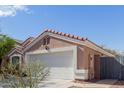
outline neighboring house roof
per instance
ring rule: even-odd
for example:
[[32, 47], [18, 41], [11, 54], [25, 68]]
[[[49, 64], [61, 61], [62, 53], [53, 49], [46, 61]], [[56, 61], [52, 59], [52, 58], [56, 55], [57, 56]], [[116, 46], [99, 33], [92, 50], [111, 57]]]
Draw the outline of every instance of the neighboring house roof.
[[[60, 32], [56, 32], [55, 30], [48, 29], [46, 30], [36, 38], [30, 37], [22, 43], [21, 49], [19, 49], [24, 51], [22, 52], [24, 52], [30, 48], [34, 45], [40, 40], [42, 40], [40, 39], [47, 35], [53, 37], [64, 40], [70, 42], [75, 43], [81, 45], [83, 45], [92, 49], [96, 51], [100, 52], [105, 55], [111, 56], [115, 56], [114, 55], [108, 52], [96, 44], [86, 38], [84, 38], [77, 36], [73, 35]], [[18, 50], [17, 48], [16, 50]]]
[[23, 41], [15, 39], [14, 39], [16, 43], [16, 47], [21, 47], [22, 45], [22, 43]]
[[30, 37], [23, 42], [19, 42], [19, 45], [17, 42], [17, 46], [11, 50], [8, 54], [8, 56], [9, 56], [15, 52], [17, 52], [21, 54], [23, 54], [23, 50], [26, 46], [30, 45], [28, 44], [34, 40], [34, 38], [32, 37]]
[[20, 54], [23, 54], [22, 49], [22, 47], [18, 48], [20, 47], [15, 47], [17, 48], [14, 48], [9, 52], [7, 56], [11, 56], [12, 54], [16, 52]]
[[25, 40], [22, 44], [23, 47], [25, 47], [29, 45], [29, 43], [30, 43], [36, 38], [32, 37], [29, 37], [29, 38]]

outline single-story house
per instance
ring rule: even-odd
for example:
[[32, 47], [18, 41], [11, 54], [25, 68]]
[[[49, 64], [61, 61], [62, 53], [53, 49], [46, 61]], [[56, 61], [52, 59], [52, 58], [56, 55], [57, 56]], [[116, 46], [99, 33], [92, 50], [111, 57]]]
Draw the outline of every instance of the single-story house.
[[36, 38], [31, 37], [26, 40], [18, 46], [11, 51], [8, 55], [9, 60], [13, 63], [18, 62], [21, 64], [19, 65], [23, 65], [30, 62], [41, 62], [47, 66], [50, 67], [50, 78], [53, 79], [72, 79], [70, 80], [79, 79], [84, 80], [99, 79], [100, 77], [100, 57], [105, 56], [109, 57], [113, 57], [115, 56], [106, 51], [97, 45], [86, 38], [81, 38], [70, 34], [66, 34], [61, 32], [57, 32], [53, 30], [48, 30], [50, 29], [46, 30]]

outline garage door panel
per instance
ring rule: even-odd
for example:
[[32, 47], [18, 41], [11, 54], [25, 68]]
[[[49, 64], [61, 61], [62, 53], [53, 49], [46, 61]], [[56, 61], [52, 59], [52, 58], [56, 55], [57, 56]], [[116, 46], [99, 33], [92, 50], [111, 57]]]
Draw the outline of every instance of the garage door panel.
[[45, 65], [50, 68], [49, 79], [73, 79], [73, 72], [74, 74], [73, 67], [73, 52], [71, 51], [67, 51], [69, 52], [61, 52], [53, 53], [39, 54], [31, 55], [28, 57], [28, 61], [31, 62], [40, 62], [44, 64]]
[[49, 76], [46, 78], [51, 79], [73, 79], [73, 68], [67, 68], [69, 69], [65, 68], [51, 68], [50, 71]]
[[72, 52], [66, 52], [64, 53], [55, 53], [45, 54], [41, 54], [31, 55], [30, 58], [30, 62], [40, 62], [46, 65], [46, 66], [53, 67], [72, 67], [73, 65], [72, 60], [73, 62], [72, 57], [73, 59], [72, 54]]

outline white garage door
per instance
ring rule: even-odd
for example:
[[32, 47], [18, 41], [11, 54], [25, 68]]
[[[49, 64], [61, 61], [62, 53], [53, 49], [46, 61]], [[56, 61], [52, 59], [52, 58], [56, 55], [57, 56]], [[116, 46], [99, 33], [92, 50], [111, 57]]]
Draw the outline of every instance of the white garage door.
[[38, 54], [34, 54], [29, 56], [31, 57], [28, 57], [28, 62], [40, 62], [44, 64], [49, 67], [50, 67], [49, 79], [73, 79], [73, 72], [74, 74], [73, 65], [73, 52], [71, 51], [67, 51], [69, 52], [60, 52], [54, 53]]

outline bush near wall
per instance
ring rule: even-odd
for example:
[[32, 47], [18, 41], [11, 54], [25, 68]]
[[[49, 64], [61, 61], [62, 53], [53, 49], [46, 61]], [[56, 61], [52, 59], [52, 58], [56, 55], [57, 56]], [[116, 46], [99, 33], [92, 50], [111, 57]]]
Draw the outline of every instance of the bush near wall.
[[33, 63], [28, 64], [25, 68], [21, 69], [16, 69], [16, 66], [15, 66], [11, 64], [10, 63], [7, 67], [3, 68], [2, 69], [2, 74], [1, 72], [2, 80], [3, 82], [7, 84], [5, 87], [18, 88], [24, 88], [31, 87], [29, 88], [38, 87], [38, 85], [40, 82], [41, 81], [45, 79], [49, 73], [49, 69], [40, 63], [37, 63], [35, 62]]

